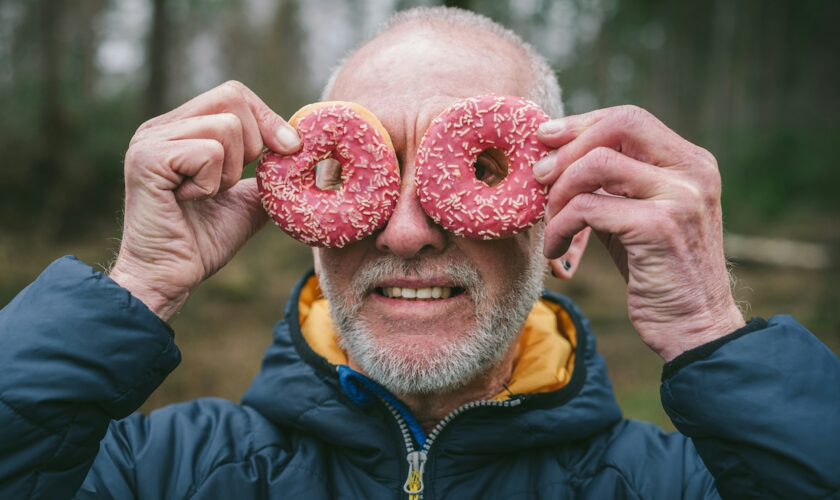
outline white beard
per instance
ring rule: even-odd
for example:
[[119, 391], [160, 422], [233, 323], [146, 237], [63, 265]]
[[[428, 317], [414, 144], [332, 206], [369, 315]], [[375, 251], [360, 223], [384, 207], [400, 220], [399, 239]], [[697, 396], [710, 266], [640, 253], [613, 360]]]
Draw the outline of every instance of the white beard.
[[[386, 256], [366, 264], [358, 270], [347, 293], [341, 295], [330, 281], [328, 274], [323, 268], [319, 277], [322, 290], [330, 305], [331, 315], [337, 329], [341, 347], [366, 375], [395, 394], [406, 395], [440, 394], [459, 389], [500, 363], [518, 336], [526, 318], [541, 293], [546, 265], [542, 252], [542, 238], [540, 233], [526, 266], [514, 281], [496, 297], [490, 297], [477, 269], [467, 263], [446, 263], [436, 266], [435, 276], [447, 276], [453, 283], [467, 291], [475, 304], [475, 325], [472, 331], [440, 346], [432, 351], [427, 348], [413, 353], [410, 345], [386, 345], [375, 337], [360, 314], [365, 292], [384, 279], [396, 277], [428, 277], [430, 270], [424, 261], [408, 261], [392, 256]], [[401, 328], [398, 323], [391, 328]]]

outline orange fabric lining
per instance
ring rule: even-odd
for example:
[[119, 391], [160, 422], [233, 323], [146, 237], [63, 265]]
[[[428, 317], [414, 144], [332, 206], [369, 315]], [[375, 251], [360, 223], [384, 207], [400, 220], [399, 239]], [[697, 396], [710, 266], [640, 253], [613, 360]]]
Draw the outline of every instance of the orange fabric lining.
[[[554, 392], [565, 386], [571, 378], [574, 365], [577, 334], [571, 318], [563, 308], [556, 304], [541, 299], [534, 307], [527, 318], [518, 342], [512, 375], [506, 390], [494, 397], [495, 400], [505, 400], [512, 394], [528, 394]], [[304, 338], [313, 350], [333, 365], [346, 365], [348, 361], [346, 353], [340, 348], [330, 315], [327, 301], [322, 296], [317, 278], [313, 276], [302, 288], [298, 305], [300, 326]]]

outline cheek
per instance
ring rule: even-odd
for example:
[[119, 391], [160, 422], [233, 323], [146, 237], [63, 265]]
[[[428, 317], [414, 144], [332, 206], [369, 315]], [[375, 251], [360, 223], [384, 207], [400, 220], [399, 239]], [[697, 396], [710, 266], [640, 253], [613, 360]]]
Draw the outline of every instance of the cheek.
[[339, 289], [343, 289], [349, 285], [352, 280], [352, 275], [346, 274], [348, 267], [343, 264], [345, 259], [343, 255], [333, 250], [326, 250], [322, 248], [317, 250], [319, 257], [321, 271], [319, 275], [329, 282], [331, 286]]
[[320, 266], [320, 273], [328, 278], [331, 284], [340, 289], [344, 289], [352, 283], [353, 275], [353, 271], [359, 268], [363, 258], [364, 252], [357, 248], [365, 242], [359, 242], [341, 249], [322, 248], [318, 248], [314, 250]]
[[465, 254], [478, 268], [485, 282], [491, 290], [504, 290], [507, 285], [527, 267], [532, 244], [530, 231], [513, 237], [498, 240], [478, 241], [464, 239], [460, 241], [460, 246]]

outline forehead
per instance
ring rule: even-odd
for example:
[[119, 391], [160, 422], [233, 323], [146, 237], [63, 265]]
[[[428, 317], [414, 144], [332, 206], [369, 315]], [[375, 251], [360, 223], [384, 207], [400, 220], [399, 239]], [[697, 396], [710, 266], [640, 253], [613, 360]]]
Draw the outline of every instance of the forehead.
[[397, 27], [374, 39], [363, 47], [348, 60], [335, 83], [331, 98], [356, 102], [370, 109], [392, 133], [393, 128], [405, 125], [404, 121], [412, 114], [417, 122], [429, 122], [434, 116], [420, 116], [439, 112], [459, 98], [488, 93], [507, 95], [523, 95], [531, 83], [522, 52], [511, 44], [490, 33], [480, 30], [437, 26]]

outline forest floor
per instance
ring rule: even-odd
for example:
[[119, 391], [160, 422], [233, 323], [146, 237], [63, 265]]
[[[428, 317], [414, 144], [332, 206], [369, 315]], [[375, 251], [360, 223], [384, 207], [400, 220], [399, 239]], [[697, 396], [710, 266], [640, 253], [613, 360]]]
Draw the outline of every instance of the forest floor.
[[[172, 322], [184, 361], [142, 407], [147, 412], [164, 405], [199, 397], [212, 396], [238, 401], [260, 368], [262, 356], [270, 341], [273, 326], [282, 316], [292, 285], [311, 265], [309, 249], [285, 236], [273, 227], [267, 227], [250, 242], [231, 263], [196, 291], [183, 310]], [[634, 333], [626, 314], [624, 283], [601, 246], [593, 239], [576, 278], [568, 284], [548, 278], [549, 288], [572, 297], [589, 317], [598, 341], [598, 349], [606, 359], [618, 400], [627, 417], [648, 421], [667, 429], [673, 429], [659, 402], [659, 383], [662, 361], [646, 347]], [[746, 315], [767, 317], [776, 314], [792, 314], [836, 353], [840, 353], [840, 269], [809, 270], [741, 264], [733, 268], [737, 277], [736, 298], [750, 305]], [[4, 305], [51, 261], [64, 254], [74, 254], [84, 261], [100, 269], [107, 264], [117, 245], [114, 239], [103, 238], [47, 246], [15, 239], [0, 240], [0, 306]]]

